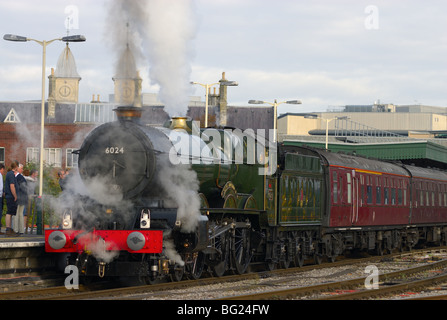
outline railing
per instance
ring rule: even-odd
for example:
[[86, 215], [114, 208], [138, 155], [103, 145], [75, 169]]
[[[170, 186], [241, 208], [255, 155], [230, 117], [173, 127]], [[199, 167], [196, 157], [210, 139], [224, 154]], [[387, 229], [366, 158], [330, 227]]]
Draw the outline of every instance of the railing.
[[340, 138], [344, 138], [352, 142], [364, 143], [371, 142], [379, 142], [398, 141], [414, 141], [419, 139], [411, 138], [407, 136], [397, 134], [393, 132], [382, 130], [375, 128], [347, 119], [336, 119], [334, 124], [335, 130], [334, 136]]
[[116, 120], [116, 115], [113, 109], [117, 106], [113, 104], [89, 103], [91, 104], [76, 104], [75, 111], [75, 118], [74, 123], [104, 123], [111, 122]]

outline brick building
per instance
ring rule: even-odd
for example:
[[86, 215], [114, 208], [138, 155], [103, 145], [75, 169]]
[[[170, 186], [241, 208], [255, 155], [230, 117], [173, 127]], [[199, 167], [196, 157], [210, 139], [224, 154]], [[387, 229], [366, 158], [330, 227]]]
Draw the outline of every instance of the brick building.
[[[49, 79], [49, 86], [48, 98], [45, 103], [44, 164], [59, 168], [77, 168], [77, 155], [72, 153], [80, 148], [85, 137], [94, 128], [102, 123], [117, 120], [113, 109], [118, 105], [133, 105], [143, 108], [142, 122], [146, 124], [156, 124], [160, 125], [169, 120], [169, 115], [165, 112], [162, 104], [155, 95], [141, 92], [141, 79], [137, 70], [133, 56], [127, 47], [120, 57], [120, 66], [112, 78], [115, 87], [114, 94], [109, 97], [112, 102], [103, 103], [93, 97], [92, 102], [82, 103], [78, 102], [80, 77], [77, 71], [75, 60], [67, 43], [57, 62], [56, 70], [52, 69]], [[0, 162], [8, 167], [13, 160], [17, 160], [22, 163], [39, 163], [41, 127], [41, 101], [5, 102], [0, 102]], [[227, 86], [220, 86], [219, 93], [209, 94], [209, 126], [226, 126], [244, 129], [269, 129], [273, 127], [273, 108], [267, 107], [235, 107], [227, 105]], [[191, 97], [186, 115], [204, 124], [205, 102], [198, 97]], [[221, 81], [225, 81], [225, 76], [223, 72]]]

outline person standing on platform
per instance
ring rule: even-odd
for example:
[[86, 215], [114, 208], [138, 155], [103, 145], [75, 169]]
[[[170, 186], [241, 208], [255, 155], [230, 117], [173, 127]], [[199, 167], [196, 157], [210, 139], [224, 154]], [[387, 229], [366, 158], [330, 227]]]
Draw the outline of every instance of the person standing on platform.
[[3, 163], [0, 163], [0, 234], [4, 234], [1, 230], [2, 224], [3, 208], [4, 189], [3, 188], [3, 177], [5, 169], [5, 167]]
[[24, 217], [25, 233], [29, 232], [28, 231], [28, 217], [31, 217], [34, 202], [37, 195], [36, 189], [38, 180], [38, 178], [37, 180], [38, 172], [36, 169], [32, 169], [29, 176], [25, 176], [26, 181], [27, 179], [28, 193], [28, 202], [27, 207], [25, 207]]
[[6, 233], [5, 231], [6, 236], [20, 236], [16, 233], [15, 233], [11, 227], [11, 223], [12, 217], [17, 214], [17, 195], [16, 191], [17, 187], [17, 182], [15, 177], [18, 167], [18, 162], [11, 162], [11, 171], [7, 172], [5, 181], [4, 186], [7, 209], [5, 221], [6, 227]]
[[24, 176], [22, 175], [23, 171], [23, 164], [19, 164], [16, 176], [17, 186], [16, 190], [17, 194], [17, 212], [14, 218], [14, 222], [13, 227], [14, 231], [18, 234], [23, 234], [25, 225], [24, 222], [24, 214], [25, 208], [28, 202], [28, 189], [27, 182]]
[[64, 170], [60, 170], [58, 173], [59, 180], [59, 184], [62, 191], [63, 192], [66, 188], [66, 184], [67, 180], [65, 179], [67, 174], [68, 173]]

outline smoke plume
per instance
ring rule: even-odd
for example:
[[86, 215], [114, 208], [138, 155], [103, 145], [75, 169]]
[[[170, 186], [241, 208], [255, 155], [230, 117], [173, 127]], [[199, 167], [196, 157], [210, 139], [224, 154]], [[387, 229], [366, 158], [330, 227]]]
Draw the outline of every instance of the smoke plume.
[[199, 187], [199, 183], [196, 172], [191, 169], [190, 166], [184, 165], [171, 166], [165, 165], [161, 167], [158, 178], [158, 183], [163, 189], [166, 198], [165, 202], [170, 206], [178, 207], [177, 218], [181, 223], [181, 231], [186, 232], [193, 232], [197, 227], [200, 217], [200, 199], [198, 195]]
[[193, 2], [190, 0], [151, 0], [149, 2], [147, 34], [149, 40], [145, 45], [145, 51], [148, 55], [150, 66], [150, 73], [151, 81], [160, 86], [160, 98], [165, 104], [167, 110], [172, 116], [185, 115], [191, 89], [190, 83], [191, 65], [193, 50], [191, 43], [196, 34], [196, 23], [197, 19], [193, 8]]
[[128, 44], [138, 63], [149, 63], [149, 76], [151, 80], [151, 84], [159, 86], [159, 97], [165, 106], [165, 110], [172, 116], [185, 116], [192, 88], [190, 84], [191, 64], [194, 53], [192, 42], [196, 33], [196, 17], [194, 5], [192, 0], [113, 0], [110, 4], [106, 31], [114, 50], [120, 55]]

